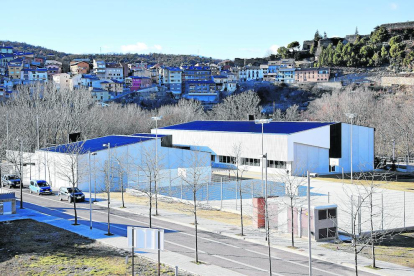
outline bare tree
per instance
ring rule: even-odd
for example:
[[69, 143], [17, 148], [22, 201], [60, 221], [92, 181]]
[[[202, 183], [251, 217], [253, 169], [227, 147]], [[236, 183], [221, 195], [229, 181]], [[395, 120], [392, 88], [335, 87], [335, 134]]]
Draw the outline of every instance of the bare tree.
[[209, 116], [217, 120], [247, 120], [247, 114], [255, 115], [256, 117], [260, 117], [260, 105], [259, 107], [260, 99], [256, 92], [251, 91], [247, 91], [236, 95], [232, 95], [225, 98], [222, 103], [220, 103], [214, 106]]
[[[342, 200], [345, 207], [344, 213], [350, 216], [351, 220], [349, 229], [344, 226], [336, 225], [340, 230], [351, 238], [351, 248], [354, 255], [354, 264], [356, 276], [358, 274], [358, 256], [365, 248], [369, 248], [372, 261], [371, 267], [376, 269], [376, 256], [375, 249], [376, 245], [385, 239], [397, 234], [400, 232], [393, 230], [385, 230], [380, 227], [381, 220], [379, 218], [383, 212], [374, 199], [375, 196], [380, 194], [380, 188], [386, 181], [386, 174], [375, 172], [361, 172], [357, 174], [353, 185], [344, 184], [343, 188], [345, 196]], [[364, 225], [367, 225], [368, 231], [363, 231]]]
[[281, 201], [288, 209], [290, 213], [290, 219], [287, 221], [290, 223], [291, 245], [293, 247], [295, 246], [294, 239], [294, 211], [296, 207], [302, 203], [299, 193], [299, 189], [306, 184], [305, 172], [304, 170], [296, 169], [291, 173], [287, 170], [282, 170], [278, 172], [274, 175], [275, 180], [277, 184], [285, 189], [285, 195], [284, 199], [287, 199]]
[[197, 192], [209, 183], [211, 177], [210, 164], [210, 155], [207, 153], [194, 150], [196, 151], [189, 151], [184, 153], [183, 163], [189, 166], [182, 170], [180, 175], [184, 185], [190, 190], [193, 196], [193, 204], [194, 206], [193, 211], [194, 215], [195, 243], [195, 261], [198, 265], [199, 261], [198, 252], [198, 233], [197, 210], [198, 200], [197, 196]]
[[57, 174], [60, 178], [68, 183], [72, 187], [71, 191], [71, 197], [69, 201], [73, 202], [74, 213], [75, 217], [75, 221], [73, 225], [79, 225], [78, 222], [77, 210], [76, 203], [77, 199], [76, 194], [78, 190], [78, 186], [83, 177], [89, 172], [84, 168], [87, 168], [86, 164], [82, 164], [86, 159], [81, 157], [86, 153], [84, 149], [84, 142], [77, 142], [65, 145], [63, 153], [55, 153], [58, 157], [56, 161], [58, 165], [55, 166]]
[[[155, 183], [156, 181], [160, 182], [162, 179], [162, 162], [164, 158], [162, 153], [159, 153], [157, 158], [152, 149], [143, 145], [141, 149], [141, 160], [138, 164], [138, 178], [137, 189], [142, 192], [148, 197], [149, 201], [149, 221], [150, 229], [152, 226], [152, 210], [153, 200], [156, 196]], [[145, 179], [143, 185], [141, 182], [140, 172], [143, 172]]]
[[234, 166], [233, 173], [236, 178], [237, 186], [238, 191], [240, 200], [240, 218], [241, 236], [244, 236], [243, 209], [243, 194], [246, 190], [244, 189], [243, 182], [243, 174], [248, 170], [248, 166], [244, 165], [241, 164], [242, 160], [243, 152], [243, 147], [242, 143], [235, 143], [237, 144], [233, 144], [232, 149], [230, 155], [232, 159], [232, 162]]

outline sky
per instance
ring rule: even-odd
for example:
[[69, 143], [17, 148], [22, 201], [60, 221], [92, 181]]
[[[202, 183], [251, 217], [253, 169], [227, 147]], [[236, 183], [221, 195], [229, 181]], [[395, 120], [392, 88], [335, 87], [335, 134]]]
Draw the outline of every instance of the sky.
[[325, 31], [329, 37], [354, 34], [357, 26], [360, 34], [369, 34], [375, 26], [386, 23], [413, 21], [414, 0], [408, 0], [286, 0], [238, 0], [72, 0], [68, 1], [56, 0], [0, 0], [0, 40], [18, 41], [40, 46], [59, 51], [76, 54], [93, 53], [144, 53], [189, 54], [224, 59], [262, 57], [293, 41], [300, 41], [312, 39], [317, 29], [323, 35]]

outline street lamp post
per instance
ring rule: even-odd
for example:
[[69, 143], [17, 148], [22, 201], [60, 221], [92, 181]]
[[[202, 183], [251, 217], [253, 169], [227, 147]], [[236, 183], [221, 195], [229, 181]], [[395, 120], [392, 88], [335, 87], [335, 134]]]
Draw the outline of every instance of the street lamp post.
[[[265, 155], [263, 152], [263, 142], [264, 124], [270, 123], [272, 119], [258, 119], [260, 120], [255, 120], [255, 124], [261, 124], [262, 126], [262, 153], [261, 157], [262, 161], [262, 183], [264, 181], [264, 192], [265, 208], [265, 225], [266, 239], [268, 243], [268, 247], [269, 267], [269, 272], [271, 276], [272, 274], [271, 254], [270, 245], [269, 225], [268, 212], [268, 203], [267, 201], [268, 197], [267, 176], [267, 152]], [[265, 182], [263, 178], [263, 166], [266, 166], [266, 173]]]
[[108, 144], [103, 144], [103, 146], [108, 148], [108, 165], [107, 172], [108, 170], [107, 185], [108, 201], [107, 205], [108, 211], [107, 215], [108, 223], [108, 232], [104, 235], [109, 235], [107, 236], [113, 235], [110, 231], [110, 185], [110, 180], [111, 174], [110, 176], [111, 162], [111, 156], [110, 152], [111, 148], [110, 147], [110, 143], [106, 143]]
[[[270, 123], [273, 120], [271, 119], [257, 119], [259, 120], [255, 120], [255, 124], [261, 124], [262, 126], [261, 146], [261, 156], [262, 166], [261, 171], [262, 189], [262, 194], [266, 193], [264, 192], [263, 192], [264, 174], [263, 170], [264, 160], [263, 155], [264, 157], [264, 144], [263, 140], [264, 134], [264, 124]], [[267, 163], [266, 166], [267, 168]]]
[[90, 230], [92, 230], [92, 199], [91, 184], [92, 180], [91, 179], [91, 155], [95, 155], [94, 156], [96, 155], [95, 151], [94, 153], [91, 153], [89, 150], [88, 154], [89, 172], [89, 198], [90, 216]]
[[[23, 190], [22, 192], [23, 186], [23, 170], [22, 157], [23, 151], [22, 153], [23, 142], [20, 138], [20, 156], [19, 155], [20, 161], [20, 209], [24, 209], [23, 206]], [[18, 140], [19, 142], [19, 139], [17, 139]]]
[[345, 115], [349, 118], [351, 119], [351, 123], [350, 138], [350, 154], [351, 172], [351, 182], [353, 185], [353, 143], [352, 145], [353, 141], [353, 120], [356, 115], [357, 114], [351, 113], [346, 113]]
[[156, 167], [155, 183], [154, 187], [155, 197], [155, 208], [156, 210], [155, 215], [158, 215], [158, 210], [157, 193], [158, 195], [157, 187], [158, 169], [158, 152], [157, 148], [158, 142], [158, 124], [157, 122], [162, 119], [162, 116], [158, 116], [160, 117], [151, 117], [151, 119], [155, 121], [156, 127], [156, 136], [155, 149]]
[[393, 146], [392, 150], [393, 162], [395, 159], [395, 139], [393, 139], [392, 142], [393, 142]]

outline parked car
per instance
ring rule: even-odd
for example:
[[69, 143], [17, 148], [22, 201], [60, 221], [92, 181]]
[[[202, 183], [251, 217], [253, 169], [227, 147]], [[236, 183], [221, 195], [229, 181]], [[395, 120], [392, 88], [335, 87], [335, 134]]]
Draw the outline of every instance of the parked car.
[[1, 179], [1, 183], [3, 187], [4, 186], [8, 185], [10, 189], [11, 187], [16, 188], [18, 185], [20, 188], [21, 182], [21, 181], [20, 177], [16, 175], [9, 174], [7, 175], [3, 175]]
[[51, 194], [53, 193], [51, 188], [49, 184], [44, 180], [31, 180], [30, 183], [29, 188], [29, 192], [32, 193], [37, 193], [38, 195], [45, 194]]
[[68, 202], [73, 202], [74, 198], [77, 201], [85, 201], [85, 195], [82, 193], [83, 192], [76, 187], [75, 186], [75, 190], [73, 192], [73, 187], [61, 187], [59, 190], [58, 194], [59, 198], [60, 201], [65, 200], [70, 201]]

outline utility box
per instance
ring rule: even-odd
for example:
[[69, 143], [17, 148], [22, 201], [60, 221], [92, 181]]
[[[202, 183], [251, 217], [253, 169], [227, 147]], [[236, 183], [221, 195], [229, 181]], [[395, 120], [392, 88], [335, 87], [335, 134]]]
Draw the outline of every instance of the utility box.
[[[309, 213], [307, 209], [307, 205], [303, 206], [298, 206], [293, 208], [293, 219], [292, 216], [292, 211], [290, 207], [283, 203], [278, 205], [277, 209], [272, 203], [268, 205], [269, 211], [273, 209], [276, 211], [271, 212], [272, 222], [271, 227], [277, 229], [281, 232], [288, 233], [292, 233], [292, 225], [294, 235], [298, 237], [308, 237], [308, 218], [310, 214], [311, 227], [310, 231], [315, 241], [322, 241], [333, 240], [337, 238], [338, 227], [337, 210], [337, 205], [335, 204], [330, 205], [312, 206]], [[256, 217], [255, 212], [253, 217]]]
[[16, 212], [16, 204], [15, 193], [13, 192], [9, 192], [11, 193], [1, 193], [0, 196], [0, 215], [15, 214]]
[[[320, 241], [333, 240], [337, 238], [337, 228], [338, 224], [337, 213], [337, 207], [336, 203], [331, 205], [311, 206], [311, 232], [314, 237], [314, 241]], [[297, 225], [301, 225], [298, 227], [299, 235], [300, 237], [308, 235], [308, 214], [307, 205], [297, 209], [298, 215], [298, 220]]]

